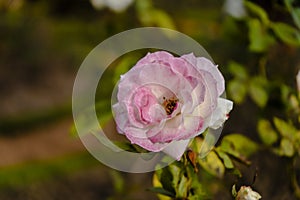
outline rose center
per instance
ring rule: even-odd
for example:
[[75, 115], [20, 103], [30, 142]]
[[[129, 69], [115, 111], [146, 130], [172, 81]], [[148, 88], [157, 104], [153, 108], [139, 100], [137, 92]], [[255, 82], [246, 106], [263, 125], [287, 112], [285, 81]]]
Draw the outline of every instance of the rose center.
[[166, 99], [164, 96], [163, 98], [164, 100], [163, 105], [167, 114], [167, 115], [171, 115], [176, 108], [177, 108], [177, 104], [178, 100], [177, 98], [173, 97], [169, 99]]

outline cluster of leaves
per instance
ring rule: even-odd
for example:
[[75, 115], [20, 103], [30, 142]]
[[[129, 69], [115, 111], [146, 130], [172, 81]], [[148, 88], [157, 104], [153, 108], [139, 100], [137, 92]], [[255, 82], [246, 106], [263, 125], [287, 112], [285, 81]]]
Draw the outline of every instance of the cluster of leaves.
[[289, 45], [296, 46], [300, 46], [300, 32], [299, 28], [300, 16], [299, 8], [293, 7], [293, 0], [285, 0], [285, 4], [288, 9], [293, 17], [294, 22], [298, 27], [298, 29], [286, 23], [280, 22], [274, 22], [270, 20], [266, 11], [257, 5], [248, 1], [245, 2], [245, 6], [248, 8], [249, 12], [254, 17], [250, 16], [247, 20], [248, 28], [249, 28], [248, 35], [250, 43], [249, 46], [249, 50], [253, 52], [264, 52], [270, 49], [270, 47], [276, 43], [278, 39], [285, 43]]
[[173, 163], [167, 167], [157, 170], [154, 175], [153, 181], [154, 187], [151, 191], [161, 194], [157, 196], [162, 200], [175, 199], [211, 199], [212, 190], [208, 184], [207, 179], [213, 179], [215, 178], [219, 180], [227, 173], [231, 173], [240, 177], [241, 173], [236, 167], [234, 163], [239, 163], [250, 164], [249, 157], [258, 150], [259, 146], [255, 142], [240, 134], [231, 134], [224, 137], [220, 145], [208, 153], [208, 155], [203, 158], [199, 156], [200, 151], [202, 146], [205, 145], [202, 137], [197, 137], [190, 143], [190, 148], [182, 159]]
[[[276, 5], [283, 11], [290, 14], [290, 21], [283, 22], [279, 21], [275, 22], [270, 19], [267, 11], [258, 5], [246, 0], [245, 5], [248, 10], [249, 15], [241, 20], [248, 29], [249, 54], [255, 54], [257, 60], [253, 62], [257, 64], [259, 73], [255, 75], [251, 75], [249, 68], [249, 63], [238, 63], [232, 60], [228, 65], [228, 69], [233, 78], [228, 84], [228, 92], [230, 97], [238, 104], [243, 105], [247, 96], [247, 94], [260, 109], [263, 117], [257, 121], [257, 132], [260, 139], [266, 149], [281, 157], [285, 157], [291, 160], [291, 165], [292, 173], [291, 182], [294, 187], [295, 195], [300, 199], [300, 189], [299, 184], [296, 179], [296, 166], [293, 164], [299, 159], [300, 153], [300, 129], [298, 128], [300, 124], [300, 109], [299, 105], [300, 99], [295, 87], [287, 85], [284, 83], [268, 77], [266, 68], [269, 68], [269, 74], [275, 74], [279, 72], [267, 64], [275, 61], [269, 55], [274, 48], [284, 48], [297, 50], [300, 46], [300, 7], [296, 7], [296, 1], [292, 0], [286, 0], [280, 5]], [[276, 101], [283, 105], [278, 109], [274, 111], [274, 107], [267, 105], [274, 91], [278, 92]], [[268, 109], [272, 108], [272, 112]], [[290, 76], [295, 77], [295, 75]]]
[[[200, 149], [203, 144], [203, 139], [197, 136], [190, 145], [190, 149], [182, 159], [173, 163], [167, 167], [156, 170], [153, 179], [153, 186], [150, 190], [159, 194], [159, 198], [163, 200], [172, 199], [208, 199], [213, 192], [208, 183], [207, 179], [214, 179], [221, 180], [227, 172], [235, 175], [239, 177], [243, 176], [238, 168], [239, 163], [250, 165], [250, 156], [259, 151], [267, 149], [279, 156], [287, 157], [292, 160], [298, 159], [300, 155], [300, 131], [297, 127], [300, 123], [299, 97], [295, 93], [295, 89], [277, 80], [272, 80], [267, 74], [268, 64], [270, 60], [269, 53], [273, 48], [279, 48], [283, 46], [295, 49], [300, 47], [300, 8], [295, 5], [296, 0], [284, 0], [283, 4], [277, 5], [282, 10], [291, 16], [289, 22], [271, 19], [270, 14], [263, 8], [251, 1], [244, 1], [244, 5], [248, 12], [248, 16], [237, 20], [237, 23], [243, 23], [247, 29], [248, 54], [251, 54], [255, 60], [250, 62], [244, 59], [245, 62], [230, 61], [228, 65], [228, 71], [232, 77], [227, 86], [227, 90], [229, 97], [237, 104], [243, 106], [248, 96], [262, 112], [262, 118], [258, 119], [257, 128], [258, 137], [263, 145], [258, 144], [242, 134], [238, 133], [230, 134], [223, 137], [220, 145], [212, 149], [206, 157], [199, 157]], [[150, 0], [135, 1], [135, 8], [141, 24], [148, 26], [160, 26], [175, 29], [174, 23], [167, 13], [157, 8], [155, 8]], [[136, 62], [140, 55], [135, 55], [124, 57], [118, 62], [114, 71], [112, 83], [116, 84], [121, 74], [125, 73]], [[269, 103], [272, 91], [279, 91], [280, 101], [284, 106], [284, 110], [280, 110], [280, 118], [275, 116], [269, 116]], [[138, 146], [122, 142], [115, 142], [115, 144], [125, 150], [135, 152], [144, 152]], [[300, 197], [300, 188], [294, 175], [293, 184], [297, 195]], [[253, 75], [253, 71], [260, 72]], [[103, 109], [101, 108], [101, 113], [103, 116]], [[255, 67], [259, 70], [254, 69], [250, 69]], [[107, 114], [110, 118], [111, 113]], [[99, 107], [103, 106], [99, 103]]]
[[[241, 177], [242, 175], [235, 163], [242, 163], [250, 166], [249, 157], [258, 151], [268, 149], [276, 155], [294, 160], [298, 159], [300, 155], [300, 129], [296, 128], [300, 123], [299, 95], [295, 94], [295, 88], [269, 78], [266, 72], [267, 65], [269, 61], [268, 52], [273, 48], [279, 48], [283, 45], [292, 48], [300, 48], [300, 8], [295, 6], [294, 0], [285, 0], [281, 8], [291, 15], [292, 23], [271, 20], [267, 12], [260, 6], [249, 1], [245, 1], [244, 4], [248, 11], [248, 15], [241, 20], [239, 18], [238, 23], [244, 23], [248, 30], [248, 48], [249, 54], [254, 54], [257, 61], [251, 63], [257, 63], [259, 74], [252, 75], [250, 70], [246, 66], [252, 66], [248, 62], [244, 63], [233, 61], [229, 62], [228, 69], [233, 78], [228, 84], [227, 90], [231, 99], [237, 104], [243, 105], [248, 95], [255, 104], [266, 116], [258, 120], [257, 125], [257, 132], [263, 146], [241, 134], [234, 134], [226, 135], [222, 140], [219, 146], [214, 148], [205, 158], [200, 158], [198, 155], [200, 148], [203, 144], [203, 140], [199, 137], [195, 138], [190, 146], [191, 150], [187, 152], [185, 157], [179, 162], [175, 162], [166, 168], [156, 171], [154, 178], [154, 187], [152, 191], [159, 193], [159, 198], [163, 200], [171, 199], [203, 199], [208, 198], [212, 191], [207, 185], [204, 175], [206, 173], [218, 179], [222, 178], [227, 173], [231, 173]], [[284, 106], [284, 110], [279, 110], [281, 118], [274, 116], [270, 116], [268, 103], [271, 97], [270, 93], [275, 90], [280, 91], [279, 100]], [[300, 197], [300, 188], [294, 172], [291, 178], [293, 184], [296, 196]], [[199, 165], [200, 167], [199, 173], [197, 173]]]

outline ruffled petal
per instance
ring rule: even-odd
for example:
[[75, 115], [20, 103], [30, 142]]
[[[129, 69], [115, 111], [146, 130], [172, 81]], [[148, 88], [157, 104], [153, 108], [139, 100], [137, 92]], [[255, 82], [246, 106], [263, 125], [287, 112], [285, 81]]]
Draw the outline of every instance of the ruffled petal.
[[233, 102], [229, 100], [222, 98], [218, 98], [218, 105], [217, 107], [212, 114], [211, 119], [209, 124], [209, 128], [210, 127], [214, 129], [220, 128], [223, 124], [228, 118], [228, 115], [231, 110], [232, 110], [233, 106]]
[[188, 140], [184, 140], [174, 141], [167, 145], [163, 150], [163, 152], [175, 159], [179, 161], [182, 156], [184, 153], [190, 141], [189, 138]]
[[196, 56], [192, 53], [191, 53], [181, 56], [181, 58], [182, 58], [189, 62], [192, 66], [194, 66], [199, 70], [207, 72], [212, 75], [214, 79], [215, 79], [217, 84], [218, 96], [219, 96], [224, 92], [225, 88], [225, 83], [224, 78], [219, 70], [218, 71], [217, 65], [214, 65], [209, 59], [202, 57], [194, 57]]

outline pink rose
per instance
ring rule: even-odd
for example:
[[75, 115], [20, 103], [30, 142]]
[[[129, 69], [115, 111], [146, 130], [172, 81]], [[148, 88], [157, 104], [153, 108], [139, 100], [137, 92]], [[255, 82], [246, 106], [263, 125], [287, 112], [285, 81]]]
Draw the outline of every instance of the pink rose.
[[118, 102], [113, 107], [118, 131], [123, 134], [133, 143], [153, 152], [157, 152], [162, 151], [171, 156], [179, 160], [183, 154], [190, 140], [203, 132], [209, 127], [216, 129], [222, 126], [234, 104], [230, 101], [219, 97], [224, 91], [224, 79], [217, 67], [209, 60], [203, 57], [195, 57], [192, 53], [177, 57], [163, 51], [153, 53], [149, 53], [143, 58], [130, 70], [126, 74], [122, 75], [118, 87], [118, 92], [117, 96]]

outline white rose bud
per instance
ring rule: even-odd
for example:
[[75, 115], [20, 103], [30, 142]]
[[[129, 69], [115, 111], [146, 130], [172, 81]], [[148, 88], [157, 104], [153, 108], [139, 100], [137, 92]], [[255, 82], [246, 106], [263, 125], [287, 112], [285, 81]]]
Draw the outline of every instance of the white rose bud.
[[242, 186], [238, 192], [236, 198], [236, 200], [257, 200], [261, 199], [261, 195], [255, 191], [253, 191], [251, 187], [247, 186]]

